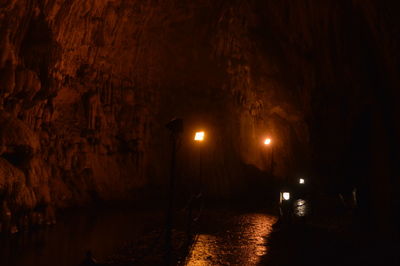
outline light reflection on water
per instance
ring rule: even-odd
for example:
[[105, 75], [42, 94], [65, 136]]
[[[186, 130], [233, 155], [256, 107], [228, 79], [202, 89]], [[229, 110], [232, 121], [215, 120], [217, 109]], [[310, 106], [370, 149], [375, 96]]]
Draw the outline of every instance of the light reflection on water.
[[299, 217], [303, 217], [307, 215], [308, 209], [308, 205], [307, 201], [302, 199], [299, 199], [295, 201], [294, 206], [294, 214]]
[[217, 239], [216, 237], [211, 235], [202, 234], [197, 236], [197, 238], [196, 243], [195, 243], [189, 258], [187, 265], [196, 266], [206, 265], [211, 262], [209, 260], [219, 252], [215, 249], [217, 245], [216, 246]]
[[208, 265], [257, 265], [260, 261], [261, 257], [267, 254], [266, 237], [272, 232], [272, 225], [277, 221], [276, 217], [264, 214], [246, 214], [235, 217], [232, 225], [225, 231], [214, 235], [208, 234], [201, 234], [197, 236], [197, 240], [192, 249], [187, 260], [187, 265], [193, 266]]

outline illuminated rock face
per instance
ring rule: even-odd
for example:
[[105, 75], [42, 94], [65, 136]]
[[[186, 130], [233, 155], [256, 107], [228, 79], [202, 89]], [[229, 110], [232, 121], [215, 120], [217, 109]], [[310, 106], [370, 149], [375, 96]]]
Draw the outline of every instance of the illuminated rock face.
[[[240, 34], [247, 34], [247, 17], [240, 16], [240, 5], [231, 7], [225, 3], [206, 0], [183, 4], [179, 1], [69, 1], [7, 1], [1, 4], [1, 43], [0, 68], [2, 121], [1, 136], [4, 168], [10, 168], [22, 178], [4, 177], [5, 192], [20, 178], [23, 189], [30, 192], [30, 206], [41, 204], [55, 204], [60, 206], [87, 202], [94, 198], [108, 199], [130, 197], [129, 192], [147, 185], [164, 183], [169, 159], [169, 140], [163, 124], [174, 116], [182, 116], [187, 124], [187, 135], [200, 123], [211, 132], [209, 148], [205, 148], [205, 177], [217, 182], [212, 184], [214, 194], [238, 185], [236, 176], [240, 161], [265, 168], [264, 155], [258, 144], [258, 138], [263, 137], [265, 125], [260, 120], [266, 99], [258, 99], [264, 95], [256, 94], [257, 86], [250, 75], [250, 40], [240, 38]], [[196, 178], [196, 170], [188, 166], [182, 172], [190, 178]], [[241, 152], [241, 147], [247, 147], [246, 138], [253, 142], [252, 150]], [[191, 159], [182, 158], [181, 165], [191, 165]], [[276, 105], [277, 112], [288, 112]], [[190, 150], [191, 143], [186, 143], [186, 149]], [[19, 190], [12, 193], [19, 195]]]
[[33, 206], [40, 204], [55, 204], [60, 206], [86, 202], [94, 198], [125, 198], [132, 189], [141, 187], [146, 183], [147, 151], [154, 114], [157, 110], [155, 92], [159, 79], [151, 70], [153, 60], [157, 59], [157, 52], [144, 45], [139, 47], [138, 41], [146, 42], [145, 30], [147, 17], [157, 10], [148, 10], [152, 5], [144, 6], [138, 1], [131, 1], [128, 6], [121, 1], [5, 1], [0, 6], [1, 39], [0, 43], [1, 119], [1, 166], [10, 173], [0, 178], [4, 193], [17, 181], [21, 183], [21, 192], [15, 190], [13, 194], [27, 193], [32, 196], [26, 204]]
[[[169, 162], [169, 139], [164, 124], [174, 116], [183, 117], [186, 126], [180, 153], [180, 174], [182, 183], [191, 183], [198, 175], [198, 150], [192, 140], [194, 132], [201, 128], [207, 132], [202, 151], [202, 173], [210, 193], [223, 194], [259, 183], [272, 170], [277, 177], [309, 172], [312, 162], [333, 169], [336, 165], [349, 163], [350, 159], [342, 156], [351, 139], [354, 121], [358, 121], [369, 104], [378, 108], [382, 103], [375, 100], [373, 88], [383, 79], [391, 80], [391, 84], [397, 84], [395, 44], [391, 42], [393, 34], [373, 25], [389, 25], [391, 16], [385, 16], [385, 6], [374, 7], [371, 1], [356, 1], [346, 4], [335, 1], [304, 1], [300, 4], [281, 1], [224, 1], [200, 0], [183, 2], [178, 0], [159, 1], [85, 0], [59, 1], [7, 0], [0, 4], [0, 127], [1, 153], [0, 168], [9, 173], [0, 177], [0, 186], [20, 182], [21, 205], [33, 206], [43, 203], [61, 206], [87, 202], [94, 198], [108, 199], [129, 197], [136, 189], [165, 183]], [[246, 171], [255, 169], [263, 170], [256, 179]], [[262, 143], [267, 136], [272, 139], [268, 147]], [[331, 177], [342, 175], [343, 170], [333, 173]], [[373, 78], [377, 70], [381, 76]]]

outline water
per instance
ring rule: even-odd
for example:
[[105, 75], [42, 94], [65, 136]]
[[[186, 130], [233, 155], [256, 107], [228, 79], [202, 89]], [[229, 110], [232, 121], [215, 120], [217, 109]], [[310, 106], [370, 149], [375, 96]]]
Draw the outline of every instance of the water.
[[308, 214], [309, 210], [309, 202], [305, 200], [302, 199], [298, 199], [294, 202], [293, 207], [293, 211], [295, 216], [300, 217], [304, 217]]
[[189, 266], [206, 265], [258, 265], [262, 257], [268, 253], [267, 243], [267, 239], [272, 230], [272, 226], [277, 220], [276, 216], [269, 215], [262, 213], [247, 213], [245, 214], [216, 214], [226, 218], [222, 220], [213, 220], [211, 215], [207, 213], [207, 218], [212, 221], [205, 226], [210, 226], [209, 230], [205, 230], [196, 236], [196, 240], [185, 263]]
[[0, 238], [0, 266], [70, 266], [79, 265], [83, 259], [86, 251], [91, 250], [95, 258], [99, 261], [105, 260], [110, 255], [114, 253], [118, 247], [122, 246], [126, 241], [133, 241], [151, 230], [163, 220], [162, 212], [154, 211], [134, 211], [127, 209], [119, 210], [76, 211], [67, 215], [58, 221], [57, 225], [28, 233], [20, 233], [6, 238], [4, 237]]

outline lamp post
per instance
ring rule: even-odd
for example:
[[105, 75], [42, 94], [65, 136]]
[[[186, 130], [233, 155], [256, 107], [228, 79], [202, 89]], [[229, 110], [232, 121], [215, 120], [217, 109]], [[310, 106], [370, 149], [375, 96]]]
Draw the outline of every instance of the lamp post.
[[289, 191], [285, 189], [280, 192], [280, 201], [279, 205], [280, 213], [280, 218], [282, 222], [286, 222], [290, 219], [291, 205], [292, 204], [291, 199], [291, 195]]
[[183, 131], [183, 120], [179, 118], [175, 118], [166, 124], [166, 128], [170, 131], [171, 145], [172, 143], [171, 150], [171, 156], [170, 175], [169, 179], [168, 202], [166, 214], [165, 231], [165, 248], [166, 250], [165, 255], [165, 259], [166, 265], [170, 265], [171, 259], [172, 245], [171, 232], [172, 234], [173, 213], [174, 205], [173, 207], [175, 192], [176, 166], [176, 162], [177, 146], [179, 139]]
[[272, 147], [270, 149], [271, 158], [270, 167], [270, 171], [272, 177], [273, 174], [273, 166], [274, 168], [273, 163], [274, 165], [273, 158], [273, 152], [272, 139], [268, 137], [264, 141], [264, 145]]
[[203, 131], [199, 131], [195, 133], [194, 140], [197, 144], [198, 143], [199, 162], [199, 182], [203, 183], [201, 179], [202, 179], [202, 153], [201, 146], [202, 148], [202, 143], [204, 140], [205, 136], [205, 132]]

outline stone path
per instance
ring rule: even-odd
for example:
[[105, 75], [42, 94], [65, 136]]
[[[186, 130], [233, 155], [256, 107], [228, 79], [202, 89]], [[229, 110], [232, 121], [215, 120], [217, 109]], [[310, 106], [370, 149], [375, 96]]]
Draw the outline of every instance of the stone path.
[[277, 221], [277, 217], [261, 213], [254, 213], [236, 214], [227, 212], [222, 214], [221, 213], [207, 214], [207, 221], [201, 225], [203, 229], [196, 237], [196, 240], [185, 262], [186, 265], [194, 266], [207, 265], [257, 265], [260, 261], [262, 256], [266, 255], [268, 251], [267, 246], [268, 236], [272, 231], [273, 224]]

